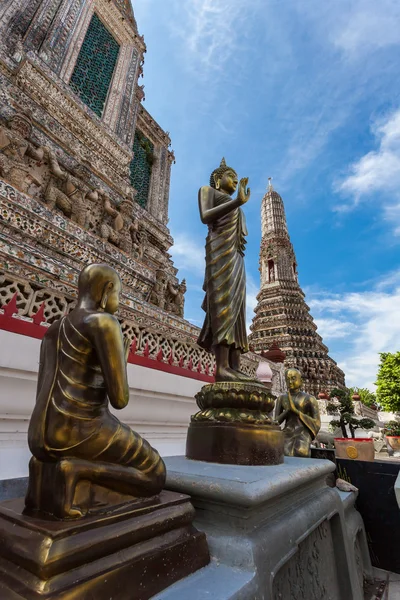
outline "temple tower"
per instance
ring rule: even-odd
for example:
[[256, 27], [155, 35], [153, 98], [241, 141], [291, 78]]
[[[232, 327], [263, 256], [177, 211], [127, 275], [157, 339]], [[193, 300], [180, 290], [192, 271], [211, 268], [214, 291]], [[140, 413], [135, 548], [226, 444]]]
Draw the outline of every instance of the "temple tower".
[[298, 282], [296, 257], [288, 232], [283, 201], [281, 197], [273, 188], [270, 179], [267, 191], [262, 200], [261, 213], [262, 235], [260, 253], [260, 263], [261, 285], [257, 298], [258, 302], [251, 327], [250, 342], [255, 351], [260, 353], [268, 349], [273, 343], [277, 344], [286, 355], [285, 367], [296, 366], [303, 373], [306, 391], [315, 395], [321, 391], [344, 386], [344, 374], [333, 359], [328, 356], [328, 349], [320, 336], [305, 300], [305, 296]]

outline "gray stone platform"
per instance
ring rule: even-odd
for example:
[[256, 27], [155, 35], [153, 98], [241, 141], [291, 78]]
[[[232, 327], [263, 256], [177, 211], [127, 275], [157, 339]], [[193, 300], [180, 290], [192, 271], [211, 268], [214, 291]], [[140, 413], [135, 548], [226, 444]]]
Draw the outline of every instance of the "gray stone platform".
[[329, 461], [293, 458], [285, 458], [285, 463], [277, 466], [255, 467], [213, 464], [189, 460], [183, 457], [170, 457], [165, 460], [167, 467], [167, 489], [191, 494], [196, 511], [195, 527], [206, 532], [212, 558], [212, 564], [156, 596], [157, 600], [189, 599], [238, 600], [329, 600], [363, 600], [362, 584], [363, 574], [371, 575], [371, 568], [362, 519], [354, 507], [355, 493], [341, 493], [326, 485], [326, 476], [334, 470], [334, 464]]

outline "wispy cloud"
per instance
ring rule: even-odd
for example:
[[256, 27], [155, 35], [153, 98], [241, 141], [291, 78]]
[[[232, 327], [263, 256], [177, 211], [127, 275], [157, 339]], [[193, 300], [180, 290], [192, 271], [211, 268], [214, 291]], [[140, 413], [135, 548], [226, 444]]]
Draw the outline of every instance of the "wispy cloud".
[[363, 292], [353, 292], [342, 295], [320, 292], [307, 299], [321, 334], [328, 345], [334, 344], [336, 350], [332, 353], [345, 373], [347, 385], [354, 385], [374, 389], [379, 360], [379, 352], [398, 350], [398, 342], [400, 334], [400, 321], [398, 317], [400, 302], [400, 270], [383, 280], [377, 283], [374, 289]]
[[199, 276], [204, 276], [205, 264], [205, 255], [204, 244], [202, 245], [193, 239], [189, 234], [183, 233], [178, 233], [173, 236], [175, 241], [170, 251], [175, 265], [179, 269], [189, 271], [192, 275]]
[[371, 129], [375, 136], [378, 148], [367, 153], [350, 166], [348, 174], [342, 181], [337, 183], [337, 190], [351, 199], [337, 206], [336, 211], [345, 212], [353, 209], [363, 201], [368, 200], [374, 193], [379, 192], [390, 194], [390, 198], [379, 204], [383, 210], [385, 219], [395, 224], [396, 231], [400, 233], [400, 196], [399, 192], [400, 180], [400, 108], [389, 115], [373, 124]]
[[340, 339], [345, 338], [354, 334], [354, 324], [351, 322], [338, 319], [330, 318], [319, 318], [315, 320], [318, 329], [318, 333], [327, 341], [335, 339]]
[[173, 31], [183, 42], [186, 54], [187, 63], [190, 68], [196, 67], [198, 75], [210, 77], [216, 71], [221, 71], [224, 67], [245, 37], [243, 25], [254, 8], [258, 4], [258, 0], [254, 0], [250, 9], [247, 0], [193, 0], [186, 2], [175, 0], [174, 7], [175, 11], [184, 12], [186, 26], [184, 30], [176, 27], [173, 20], [170, 21], [170, 26]]
[[400, 44], [400, 30], [398, 26], [400, 15], [400, 6], [397, 0], [358, 0], [350, 2], [346, 0], [346, 7], [350, 9], [351, 19], [347, 11], [342, 11], [346, 13], [340, 18], [337, 26], [333, 28], [332, 37], [332, 42], [350, 58], [359, 58], [372, 51], [392, 45]]

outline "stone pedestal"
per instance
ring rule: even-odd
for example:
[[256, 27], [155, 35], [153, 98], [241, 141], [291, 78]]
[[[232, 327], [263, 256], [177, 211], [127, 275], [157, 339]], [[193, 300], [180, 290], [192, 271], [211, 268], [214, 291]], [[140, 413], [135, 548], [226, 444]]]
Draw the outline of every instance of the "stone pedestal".
[[218, 600], [362, 600], [362, 574], [371, 571], [362, 520], [354, 507], [355, 493], [341, 497], [336, 489], [328, 487], [326, 479], [336, 466], [330, 461], [285, 457], [284, 464], [273, 466], [247, 466], [221, 465], [189, 460], [183, 457], [170, 457], [166, 459], [167, 471], [167, 488], [190, 494], [196, 510], [195, 526], [206, 533], [212, 559], [209, 566], [175, 585], [156, 596], [157, 600], [176, 600], [181, 599], [202, 600], [209, 597]]
[[160, 496], [124, 505], [110, 512], [82, 519], [64, 521], [44, 519], [23, 514], [23, 499], [5, 501], [0, 506], [0, 595], [2, 599], [51, 600], [146, 600], [161, 590], [209, 563], [209, 555], [205, 536], [193, 527], [194, 510], [187, 495], [164, 491]]

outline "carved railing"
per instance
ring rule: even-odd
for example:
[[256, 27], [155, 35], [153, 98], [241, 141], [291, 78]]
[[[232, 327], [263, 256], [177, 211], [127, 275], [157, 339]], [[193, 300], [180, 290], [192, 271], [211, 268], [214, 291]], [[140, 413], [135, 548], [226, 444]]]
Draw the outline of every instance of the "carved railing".
[[[140, 325], [129, 319], [121, 319], [121, 325], [124, 336], [130, 340], [130, 350], [128, 361], [130, 363], [208, 382], [214, 381], [215, 363], [214, 356], [201, 348], [194, 342], [185, 341], [174, 336], [149, 330], [146, 326]], [[67, 313], [73, 308], [74, 302], [54, 302], [53, 293], [42, 289], [43, 294], [50, 297], [46, 300], [32, 302], [33, 298], [37, 299], [39, 295], [27, 287], [15, 282], [1, 287], [0, 295], [2, 308], [0, 310], [0, 329], [27, 336], [42, 339], [48, 327], [53, 321]], [[281, 393], [284, 387], [283, 372], [283, 366], [272, 363], [251, 352], [242, 357], [241, 369], [249, 375], [255, 376], [255, 372], [260, 361], [269, 362], [273, 373], [272, 386], [272, 391], [275, 396]], [[192, 326], [193, 331], [198, 330]]]

